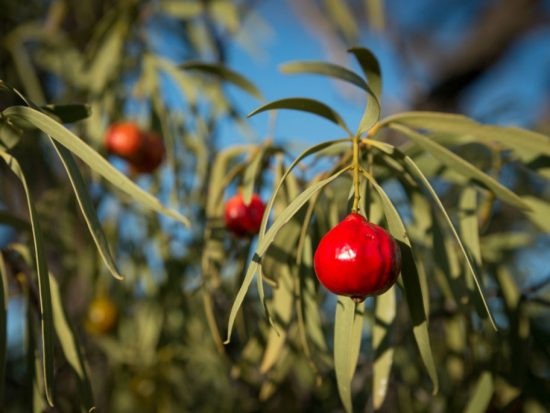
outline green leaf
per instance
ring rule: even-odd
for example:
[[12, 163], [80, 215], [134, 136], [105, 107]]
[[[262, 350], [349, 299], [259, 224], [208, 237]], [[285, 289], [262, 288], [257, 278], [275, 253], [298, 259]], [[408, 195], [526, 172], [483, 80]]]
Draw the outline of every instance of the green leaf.
[[432, 112], [405, 112], [388, 117], [381, 121], [382, 125], [395, 123], [419, 129], [429, 130], [434, 132], [454, 135], [458, 138], [485, 143], [492, 143], [496, 142], [512, 150], [523, 162], [529, 162], [541, 155], [550, 155], [550, 138], [542, 134], [517, 128], [488, 125], [482, 125], [467, 117], [461, 115]]
[[22, 132], [16, 128], [12, 125], [0, 119], [0, 145], [4, 146], [5, 148], [10, 149], [16, 146], [20, 142]]
[[348, 42], [353, 42], [357, 40], [359, 36], [359, 30], [355, 18], [354, 12], [347, 3], [340, 0], [324, 0], [327, 14], [336, 25], [340, 32], [343, 33]]
[[353, 54], [360, 65], [369, 83], [371, 92], [367, 98], [367, 103], [364, 114], [360, 122], [358, 133], [367, 132], [380, 118], [381, 110], [381, 106], [380, 102], [382, 89], [380, 64], [374, 55], [370, 50], [363, 48], [353, 48], [348, 51]]
[[176, 18], [183, 19], [187, 20], [198, 16], [203, 13], [203, 5], [199, 2], [191, 2], [189, 1], [183, 2], [176, 0], [164, 0], [159, 3], [160, 11], [168, 14]]
[[143, 205], [149, 208], [179, 221], [185, 225], [190, 226], [189, 220], [178, 212], [162, 205], [160, 201], [142, 189], [115, 168], [106, 160], [83, 141], [63, 126], [56, 122], [48, 116], [32, 108], [21, 106], [14, 106], [7, 109], [3, 112], [4, 116], [16, 119], [21, 119], [29, 122], [64, 146], [76, 155], [92, 169], [118, 188]]
[[233, 84], [260, 100], [264, 100], [261, 93], [252, 82], [240, 74], [224, 66], [219, 64], [207, 63], [195, 61], [189, 61], [178, 66], [184, 70], [194, 70], [214, 75], [225, 81]]
[[481, 413], [486, 412], [492, 397], [494, 390], [492, 374], [488, 371], [484, 371], [481, 375], [477, 383], [473, 394], [466, 407], [464, 411], [466, 413]]
[[293, 161], [283, 175], [272, 194], [266, 206], [266, 207], [259, 232], [259, 239], [262, 239], [265, 235], [265, 233], [270, 214], [279, 191], [288, 176], [300, 161], [311, 155], [319, 152], [325, 149], [343, 142], [351, 142], [350, 138], [343, 139], [323, 142], [317, 145], [315, 145], [307, 149], [296, 158]]
[[409, 311], [413, 325], [413, 333], [423, 362], [431, 379], [433, 386], [433, 394], [437, 393], [439, 386], [437, 371], [433, 357], [428, 332], [428, 320], [422, 297], [422, 291], [419, 277], [415, 262], [415, 258], [405, 225], [403, 223], [395, 207], [383, 189], [378, 184], [371, 175], [363, 171], [364, 176], [369, 180], [381, 199], [389, 230], [391, 234], [399, 244], [401, 250], [402, 262], [401, 278], [403, 283]]
[[379, 410], [385, 399], [387, 392], [393, 360], [394, 349], [391, 340], [391, 332], [396, 314], [396, 304], [395, 289], [393, 286], [385, 293], [375, 298], [375, 321], [372, 333], [372, 344], [374, 353], [373, 376], [373, 406], [375, 410]]
[[60, 123], [72, 123], [88, 118], [91, 114], [91, 110], [90, 106], [86, 105], [76, 104], [70, 104], [68, 105], [46, 105], [41, 107], [42, 112], [43, 111]]
[[471, 187], [466, 187], [462, 192], [459, 202], [460, 212], [460, 226], [462, 238], [467, 249], [470, 253], [477, 267], [479, 268], [481, 264], [481, 250], [479, 236], [479, 226], [477, 214], [478, 208], [477, 197], [477, 193], [475, 189]]
[[46, 398], [50, 406], [53, 406], [52, 388], [54, 373], [54, 347], [53, 336], [54, 332], [52, 310], [51, 296], [47, 265], [42, 236], [35, 207], [35, 204], [31, 194], [24, 174], [17, 160], [6, 152], [0, 151], [0, 155], [18, 178], [21, 182], [25, 192], [29, 214], [30, 222], [32, 229], [32, 236], [38, 281], [41, 319], [42, 347], [42, 368], [44, 380]]
[[279, 231], [298, 211], [315, 193], [347, 171], [350, 167], [347, 167], [327, 178], [310, 186], [291, 202], [276, 219], [263, 238], [259, 240], [255, 255], [247, 270], [230, 312], [227, 337], [225, 344], [229, 343], [233, 326], [237, 313], [240, 308], [258, 267], [261, 261], [261, 258], [270, 246]]
[[82, 399], [81, 402], [84, 411], [89, 411], [94, 407], [91, 384], [84, 363], [80, 349], [73, 331], [67, 319], [62, 303], [59, 287], [55, 278], [50, 273], [49, 278], [51, 289], [52, 299], [53, 321], [56, 333], [63, 352], [67, 360], [77, 375], [79, 384], [78, 384]]
[[4, 405], [4, 389], [6, 365], [7, 347], [7, 320], [8, 298], [8, 276], [6, 267], [2, 252], [0, 250], [0, 405]]
[[114, 278], [121, 280], [123, 279], [112, 256], [108, 243], [96, 214], [95, 208], [87, 190], [85, 182], [71, 153], [65, 148], [50, 138], [50, 140], [60, 159], [66, 171], [70, 181], [78, 203], [87, 225], [90, 233], [105, 264]]
[[257, 114], [270, 110], [283, 109], [303, 111], [317, 115], [326, 119], [340, 126], [351, 136], [351, 132], [339, 114], [327, 105], [317, 100], [306, 98], [287, 98], [270, 102], [256, 109], [246, 116], [251, 117]]
[[363, 320], [363, 316], [357, 312], [357, 307], [365, 303], [356, 304], [353, 300], [348, 297], [339, 296], [336, 306], [334, 329], [334, 365], [338, 389], [341, 400], [347, 413], [353, 412], [351, 386], [361, 342], [361, 336]]
[[252, 160], [246, 169], [243, 177], [242, 188], [242, 195], [245, 205], [249, 205], [251, 201], [254, 190], [255, 181], [260, 171], [261, 164], [268, 149], [267, 145], [262, 147], [262, 148], [256, 151]]
[[529, 209], [520, 197], [501, 184], [493, 178], [477, 168], [473, 165], [441, 145], [409, 128], [399, 125], [391, 125], [390, 127], [402, 133], [427, 151], [431, 152], [434, 157], [447, 166], [460, 172], [462, 175], [480, 183], [490, 190], [498, 197], [509, 204], [522, 209]]
[[377, 57], [368, 49], [359, 47], [349, 48], [348, 52], [352, 53], [358, 62], [366, 77], [371, 90], [374, 92], [375, 97], [379, 100], [381, 99], [382, 89], [381, 69]]
[[550, 233], [550, 220], [547, 218], [550, 217], [550, 204], [538, 198], [531, 196], [522, 196], [523, 203], [524, 202], [529, 206], [530, 210], [526, 214], [532, 222], [538, 226], [542, 230], [546, 232]]
[[352, 71], [342, 66], [321, 61], [297, 61], [284, 64], [280, 66], [281, 72], [288, 74], [300, 74], [309, 73], [322, 75], [341, 80], [354, 85], [360, 88], [368, 94], [374, 95], [374, 93], [364, 79], [362, 78]]
[[155, 55], [149, 54], [145, 57], [150, 60], [155, 67], [167, 73], [175, 82], [179, 87], [181, 91], [185, 96], [189, 103], [194, 104], [197, 102], [198, 94], [198, 89], [193, 79], [188, 74], [183, 72], [168, 59], [161, 58]]
[[429, 181], [411, 158], [402, 153], [399, 149], [391, 145], [376, 141], [369, 140], [370, 144], [391, 156], [399, 161], [402, 161], [411, 175], [416, 176], [428, 191], [447, 223], [463, 255], [469, 271], [475, 282], [479, 295], [491, 324], [495, 330], [498, 330], [485, 298], [481, 286], [480, 282], [460, 237], [457, 232], [444, 206]]
[[278, 287], [273, 289], [272, 300], [272, 304], [273, 314], [275, 321], [280, 327], [276, 330], [272, 328], [269, 332], [266, 347], [262, 361], [260, 365], [260, 372], [264, 374], [269, 371], [280, 358], [287, 339], [287, 333], [292, 315], [294, 296], [292, 275], [287, 264], [279, 265], [280, 275], [278, 279]]
[[105, 33], [105, 38], [95, 54], [88, 69], [85, 73], [86, 79], [89, 81], [87, 85], [93, 93], [98, 94], [104, 90], [110, 80], [113, 79], [116, 73], [115, 70], [119, 67], [122, 56], [124, 56], [123, 50], [124, 46], [125, 36], [128, 31], [129, 23], [125, 16], [115, 21], [112, 25]]

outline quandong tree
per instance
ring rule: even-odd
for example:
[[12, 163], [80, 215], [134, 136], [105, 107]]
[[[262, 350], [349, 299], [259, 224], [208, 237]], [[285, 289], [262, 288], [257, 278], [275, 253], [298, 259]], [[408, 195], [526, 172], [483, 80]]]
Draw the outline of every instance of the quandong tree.
[[[82, 38], [67, 39], [61, 25], [74, 10], [64, 2], [52, 2], [47, 21], [11, 31], [7, 47], [16, 70], [2, 82], [1, 146], [3, 194], [9, 208], [0, 214], [1, 223], [17, 229], [17, 236], [1, 249], [2, 303], [18, 301], [26, 344], [21, 352], [6, 351], [6, 305], [2, 305], [4, 403], [9, 411], [25, 410], [32, 403], [34, 411], [97, 410], [128, 411], [281, 411], [330, 411], [362, 409], [389, 411], [477, 411], [513, 409], [542, 410], [548, 399], [545, 382], [548, 366], [543, 284], [521, 289], [509, 253], [528, 246], [538, 230], [547, 231], [545, 192], [550, 138], [534, 131], [479, 123], [465, 116], [431, 111], [404, 111], [382, 116], [382, 75], [376, 55], [360, 46], [348, 50], [358, 69], [320, 61], [297, 61], [280, 66], [282, 73], [320, 75], [349, 85], [364, 93], [364, 116], [353, 126], [345, 113], [311, 97], [291, 97], [265, 103], [259, 88], [226, 64], [224, 43], [252, 7], [246, 2], [198, 2], [124, 3], [103, 17], [84, 53], [77, 45]], [[263, 142], [224, 147], [215, 145], [216, 128], [222, 117], [245, 126], [239, 102], [231, 100], [226, 84], [263, 102], [249, 116], [276, 110], [302, 111], [304, 124], [315, 115], [340, 127], [341, 133], [295, 154], [272, 133]], [[189, 55], [177, 62], [164, 56], [143, 32], [150, 19], [168, 14], [180, 22]], [[51, 83], [40, 78], [52, 73], [64, 82], [71, 95], [90, 104], [50, 104]], [[180, 111], [173, 110], [161, 84], [168, 76], [182, 94]], [[132, 116], [120, 109], [129, 99], [144, 104]], [[333, 12], [335, 28], [341, 25], [342, 13]], [[502, 178], [504, 173], [517, 175], [515, 183]]]

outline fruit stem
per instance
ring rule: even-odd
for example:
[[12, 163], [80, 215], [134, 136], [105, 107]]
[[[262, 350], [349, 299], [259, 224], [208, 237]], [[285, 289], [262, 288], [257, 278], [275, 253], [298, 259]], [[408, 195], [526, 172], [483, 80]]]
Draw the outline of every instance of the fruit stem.
[[359, 151], [359, 134], [356, 134], [353, 140], [353, 157], [352, 161], [353, 173], [354, 195], [352, 210], [353, 213], [357, 213], [359, 210], [359, 202], [361, 198], [360, 195], [360, 174]]

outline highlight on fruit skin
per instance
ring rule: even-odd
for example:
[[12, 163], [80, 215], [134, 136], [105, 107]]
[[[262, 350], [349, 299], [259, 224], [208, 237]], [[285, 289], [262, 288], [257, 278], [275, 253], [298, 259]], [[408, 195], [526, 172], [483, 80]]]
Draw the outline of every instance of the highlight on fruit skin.
[[239, 193], [227, 200], [225, 208], [224, 218], [226, 227], [237, 237], [245, 237], [254, 235], [258, 233], [260, 228], [263, 215], [265, 211], [265, 205], [258, 194], [253, 193], [250, 203], [246, 206], [242, 194]]
[[105, 146], [108, 152], [125, 159], [131, 159], [139, 154], [142, 149], [143, 138], [139, 126], [132, 122], [119, 122], [112, 125], [107, 131], [105, 138]]
[[368, 296], [379, 295], [385, 292], [396, 282], [401, 270], [401, 257], [400, 250], [395, 240], [381, 227], [369, 222], [361, 215], [357, 213], [351, 213], [322, 238], [314, 254], [314, 270], [320, 282], [330, 291], [338, 295], [348, 296], [358, 302], [362, 301]]
[[112, 331], [116, 325], [118, 320], [118, 310], [116, 306], [109, 298], [101, 296], [102, 297], [97, 297], [92, 300], [88, 308], [85, 323], [85, 327], [87, 331], [93, 334], [102, 335], [106, 334]]

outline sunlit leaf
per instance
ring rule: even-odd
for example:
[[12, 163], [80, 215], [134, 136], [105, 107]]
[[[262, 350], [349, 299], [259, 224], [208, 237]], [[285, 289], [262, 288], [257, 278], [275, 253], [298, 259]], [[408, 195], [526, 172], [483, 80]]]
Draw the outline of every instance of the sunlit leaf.
[[189, 61], [179, 66], [181, 69], [188, 70], [194, 70], [214, 75], [225, 81], [233, 84], [260, 100], [263, 99], [261, 92], [256, 87], [253, 83], [240, 74], [222, 65], [218, 64], [209, 63], [193, 61]]
[[531, 196], [526, 195], [522, 197], [523, 202], [529, 206], [530, 210], [526, 214], [530, 219], [534, 223], [541, 229], [546, 232], [550, 234], [550, 203], [546, 202], [541, 199]]
[[359, 33], [358, 26], [356, 22], [356, 17], [354, 12], [346, 2], [339, 0], [324, 0], [324, 3], [327, 13], [337, 26], [337, 27], [345, 36], [349, 43], [357, 40]]
[[382, 90], [381, 73], [379, 62], [370, 50], [363, 48], [353, 48], [348, 51], [354, 55], [361, 67], [365, 75], [370, 86], [371, 93], [367, 96], [367, 104], [364, 113], [360, 122], [358, 133], [367, 132], [380, 118], [381, 110], [381, 106], [380, 102]]
[[465, 176], [470, 178], [475, 181], [480, 183], [490, 190], [498, 197], [511, 205], [524, 209], [528, 209], [528, 206], [522, 201], [520, 197], [491, 177], [480, 170], [470, 163], [449, 150], [430, 139], [406, 127], [398, 125], [391, 125], [392, 128], [402, 133], [426, 150], [430, 152], [441, 162], [447, 166], [458, 171]]
[[368, 94], [374, 94], [374, 93], [364, 79], [359, 76], [350, 70], [342, 66], [330, 63], [319, 61], [298, 61], [294, 62], [286, 63], [280, 66], [280, 70], [284, 73], [289, 74], [302, 74], [306, 73], [317, 74], [326, 76], [341, 80], [354, 85], [360, 88]]
[[365, 172], [363, 172], [365, 176], [377, 192], [381, 199], [389, 230], [392, 235], [399, 244], [401, 250], [402, 264], [401, 278], [403, 282], [405, 293], [413, 327], [413, 333], [420, 352], [421, 357], [431, 379], [433, 386], [433, 394], [437, 393], [439, 386], [438, 378], [429, 338], [428, 329], [428, 316], [425, 312], [425, 308], [422, 297], [422, 291], [415, 261], [415, 258], [407, 232], [399, 214], [390, 199], [380, 185], [376, 182], [372, 176]]
[[391, 332], [396, 314], [396, 305], [395, 288], [393, 287], [385, 293], [375, 298], [375, 319], [372, 334], [372, 345], [374, 353], [373, 374], [373, 406], [376, 411], [381, 407], [385, 399], [387, 393], [392, 365], [394, 349], [391, 340]]
[[357, 360], [358, 350], [353, 351], [353, 348], [359, 349], [361, 340], [361, 329], [363, 317], [356, 313], [357, 304], [353, 300], [348, 297], [339, 297], [336, 306], [334, 329], [334, 365], [338, 389], [340, 398], [347, 413], [353, 412], [351, 386]]
[[464, 411], [466, 413], [481, 413], [486, 412], [488, 406], [493, 394], [494, 390], [492, 374], [486, 371], [481, 374], [481, 375], [475, 387], [473, 394], [468, 403]]
[[339, 114], [327, 105], [317, 100], [306, 98], [287, 98], [271, 102], [260, 107], [251, 112], [246, 116], [251, 117], [259, 113], [271, 110], [283, 109], [303, 111], [317, 115], [326, 119], [342, 127], [347, 133], [351, 135], [351, 132]]
[[260, 367], [260, 372], [265, 373], [272, 368], [275, 363], [279, 360], [287, 338], [287, 333], [292, 314], [293, 304], [294, 298], [292, 274], [286, 264], [279, 265], [280, 274], [278, 280], [278, 287], [273, 289], [272, 300], [272, 311], [275, 322], [279, 327], [276, 329], [270, 329], [268, 336], [265, 352]]
[[313, 146], [307, 149], [296, 158], [293, 161], [285, 172], [272, 193], [271, 197], [267, 203], [266, 207], [259, 232], [259, 238], [261, 239], [265, 236], [268, 220], [275, 201], [280, 190], [286, 179], [292, 171], [302, 160], [311, 155], [343, 142], [351, 142], [351, 139], [339, 139], [341, 140], [327, 141]]
[[276, 219], [263, 238], [258, 241], [255, 256], [249, 266], [231, 309], [228, 324], [228, 331], [227, 338], [225, 342], [227, 344], [230, 339], [233, 326], [237, 313], [240, 308], [258, 267], [261, 258], [273, 241], [276, 235], [279, 231], [298, 211], [315, 193], [347, 171], [350, 168], [344, 168], [330, 177], [311, 185], [289, 204], [281, 214]]
[[178, 212], [162, 205], [160, 201], [142, 189], [114, 167], [88, 145], [67, 129], [46, 115], [32, 108], [21, 106], [14, 106], [7, 109], [3, 112], [4, 116], [16, 119], [22, 119], [32, 123], [38, 128], [68, 149], [76, 155], [91, 168], [102, 176], [112, 184], [140, 203], [149, 208], [179, 221], [188, 226], [190, 225], [189, 220]]
[[403, 162], [410, 174], [414, 176], [419, 180], [429, 193], [438, 209], [445, 219], [451, 232], [457, 243], [464, 258], [469, 271], [474, 281], [480, 298], [486, 313], [492, 326], [496, 330], [496, 325], [491, 312], [486, 301], [480, 281], [458, 233], [439, 197], [428, 180], [412, 159], [404, 154], [394, 146], [376, 141], [369, 141], [372, 145], [391, 156]]
[[74, 191], [77, 201], [88, 227], [89, 231], [106, 266], [114, 277], [118, 279], [123, 279], [112, 256], [107, 240], [104, 234], [91, 199], [88, 193], [85, 182], [71, 153], [65, 148], [52, 139], [50, 140], [58, 155], [66, 171]]

